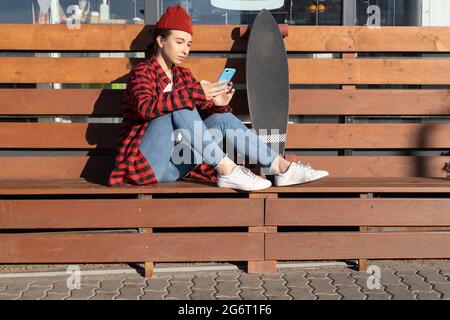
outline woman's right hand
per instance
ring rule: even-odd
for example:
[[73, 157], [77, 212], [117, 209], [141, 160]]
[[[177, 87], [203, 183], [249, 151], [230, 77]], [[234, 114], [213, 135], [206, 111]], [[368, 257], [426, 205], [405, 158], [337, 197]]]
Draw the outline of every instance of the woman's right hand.
[[205, 93], [206, 97], [207, 100], [211, 100], [217, 96], [227, 93], [229, 90], [228, 86], [222, 84], [226, 83], [226, 81], [225, 80], [213, 82], [210, 82], [205, 80], [201, 80], [200, 83]]

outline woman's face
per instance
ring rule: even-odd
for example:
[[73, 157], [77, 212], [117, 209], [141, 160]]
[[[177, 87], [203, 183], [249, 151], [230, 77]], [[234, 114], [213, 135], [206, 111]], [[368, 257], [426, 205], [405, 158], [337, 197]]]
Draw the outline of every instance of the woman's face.
[[176, 30], [171, 30], [171, 35], [167, 39], [163, 40], [159, 38], [163, 47], [161, 50], [161, 54], [165, 59], [170, 61], [175, 64], [179, 64], [182, 63], [189, 53], [192, 41], [192, 37], [190, 33], [184, 31]]

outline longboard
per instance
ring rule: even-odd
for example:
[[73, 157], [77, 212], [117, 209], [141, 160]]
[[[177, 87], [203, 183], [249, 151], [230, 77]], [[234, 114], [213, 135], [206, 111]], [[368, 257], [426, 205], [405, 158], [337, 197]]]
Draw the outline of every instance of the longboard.
[[[263, 9], [256, 17], [251, 27], [247, 46], [246, 69], [246, 83], [250, 117], [252, 124], [252, 128], [256, 130], [260, 139], [265, 142], [282, 156], [284, 155], [289, 113], [289, 81], [288, 58], [281, 31], [279, 26], [270, 12]], [[266, 129], [266, 134], [260, 129]]]

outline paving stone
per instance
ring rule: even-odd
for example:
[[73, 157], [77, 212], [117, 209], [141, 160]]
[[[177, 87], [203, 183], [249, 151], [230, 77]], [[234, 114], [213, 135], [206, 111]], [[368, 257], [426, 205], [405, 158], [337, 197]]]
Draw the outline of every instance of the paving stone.
[[170, 280], [173, 278], [170, 276], [168, 277], [151, 279], [147, 279], [146, 283], [148, 284], [144, 287], [144, 291], [149, 290], [156, 290], [154, 291], [166, 290], [166, 288], [170, 286]]
[[262, 289], [263, 280], [257, 275], [253, 274], [241, 274], [241, 275], [238, 279], [241, 284], [238, 286], [242, 289], [246, 288], [249, 289]]
[[424, 278], [418, 275], [414, 275], [416, 276], [401, 276], [404, 284], [408, 286], [408, 290], [412, 291], [413, 292], [418, 291], [422, 291], [427, 292], [432, 290], [432, 284], [430, 284], [424, 281]]
[[417, 298], [419, 300], [441, 300], [441, 296], [439, 292], [416, 292]]
[[31, 283], [31, 287], [39, 287], [52, 288], [54, 283], [56, 283], [57, 282], [53, 280], [46, 278], [48, 279], [40, 279], [36, 280]]
[[66, 280], [65, 279], [53, 283], [53, 287], [48, 291], [48, 293], [63, 294], [69, 294], [70, 290], [67, 286]]
[[280, 273], [268, 274], [262, 274], [260, 277], [263, 281], [268, 280], [277, 280], [284, 281], [283, 276], [286, 274], [278, 272]]
[[30, 287], [30, 289], [22, 292], [20, 299], [21, 300], [38, 300], [45, 297], [46, 296], [46, 292], [51, 288], [49, 287], [45, 287], [39, 286], [37, 287]]
[[450, 298], [450, 282], [444, 283], [437, 282], [433, 284], [433, 290], [438, 292], [441, 293], [441, 298], [445, 299]]
[[390, 294], [392, 295], [392, 299], [395, 300], [415, 300], [416, 298], [415, 294], [413, 292], [409, 291], [407, 286], [405, 285], [397, 285], [387, 284], [386, 287], [385, 291]]
[[20, 294], [4, 294], [0, 293], [0, 301], [3, 300], [15, 300], [19, 298], [20, 298]]
[[118, 279], [109, 279], [101, 281], [100, 281], [99, 285], [101, 286], [97, 289], [97, 292], [113, 292], [118, 293], [118, 290], [123, 286], [122, 281], [124, 280]]
[[238, 296], [238, 294], [240, 290], [238, 286], [239, 286], [239, 282], [237, 281], [219, 281], [215, 287], [216, 292], [215, 295], [217, 297], [221, 296], [225, 296], [229, 297]]
[[384, 292], [380, 293], [375, 293], [371, 292], [369, 293], [365, 293], [367, 297], [366, 299], [369, 300], [390, 300], [391, 298], [392, 297], [388, 294]]
[[344, 298], [342, 299], [349, 300], [364, 300], [366, 297], [366, 295], [360, 291], [360, 287], [358, 286], [355, 285], [351, 286], [338, 286], [336, 292]]
[[286, 295], [281, 295], [279, 296], [266, 296], [268, 300], [292, 300], [294, 299], [290, 296]]
[[291, 288], [292, 287], [303, 287], [301, 288], [308, 287], [310, 281], [306, 278], [306, 274], [304, 273], [288, 273], [283, 276], [283, 277], [287, 283], [286, 286]]
[[331, 283], [331, 279], [327, 278], [323, 279], [319, 278], [312, 278], [310, 284], [309, 282], [309, 286], [313, 288], [313, 293], [314, 295], [323, 294], [331, 294], [329, 295], [336, 294], [336, 287], [334, 287]]
[[70, 291], [70, 295], [64, 300], [83, 300], [88, 299], [95, 295], [95, 289], [97, 288], [90, 286], [84, 286], [82, 284], [80, 289], [74, 289]]
[[285, 286], [285, 281], [275, 280], [265, 280], [262, 286], [265, 290], [264, 295], [267, 296], [285, 296], [286, 294], [289, 290], [290, 289]]
[[191, 294], [191, 289], [192, 283], [188, 282], [179, 282], [171, 281], [171, 285], [167, 288], [168, 294], [163, 298], [168, 299], [189, 299], [189, 295]]
[[242, 298], [238, 297], [216, 297], [217, 300], [242, 300]]
[[417, 273], [422, 276], [425, 277], [425, 281], [429, 283], [444, 282], [444, 283], [449, 281], [448, 280], [446, 276], [438, 272], [438, 270], [419, 270]]
[[97, 291], [95, 295], [96, 296], [91, 297], [90, 300], [114, 300], [118, 296], [118, 292], [104, 292], [100, 291], [100, 292]]
[[[236, 272], [220, 272], [216, 274], [215, 281], [219, 282], [220, 281], [232, 281], [238, 279], [243, 274]], [[252, 278], [256, 276], [253, 274], [250, 274], [246, 275]]]
[[264, 289], [257, 289], [247, 288], [243, 288], [239, 295], [243, 300], [267, 300], [267, 299], [263, 294]]
[[64, 300], [67, 296], [67, 294], [53, 293], [47, 293], [45, 297], [40, 300]]
[[355, 280], [349, 273], [339, 272], [334, 272], [336, 273], [331, 273], [327, 276], [332, 280], [332, 285], [334, 286], [338, 286], [342, 285], [347, 286], [354, 286], [355, 284]]
[[333, 295], [327, 295], [317, 294], [316, 297], [317, 295], [317, 300], [341, 300], [342, 298], [343, 297], [337, 294]]
[[169, 281], [174, 282], [180, 282], [191, 283], [191, 280], [196, 276], [193, 274], [187, 274], [181, 273], [183, 274], [173, 274], [171, 280]]
[[123, 285], [125, 286], [119, 289], [120, 295], [115, 299], [120, 299], [124, 298], [129, 299], [136, 299], [140, 296], [144, 294], [143, 287], [144, 289], [145, 284], [141, 284], [130, 283]]
[[165, 295], [167, 295], [167, 292], [165, 291], [144, 291], [144, 295], [140, 296], [139, 299], [142, 300], [163, 300]]
[[29, 290], [30, 287], [32, 282], [28, 280], [11, 280], [11, 281], [7, 283], [6, 288], [2, 293], [11, 294], [20, 294], [24, 291]]
[[217, 283], [215, 280], [217, 276], [218, 275], [211, 275], [209, 276], [196, 276], [196, 277], [192, 279], [192, 282], [194, 283], [194, 287], [193, 285], [192, 289], [213, 289], [214, 287]]
[[393, 270], [383, 270], [381, 271], [380, 280], [382, 284], [402, 284], [402, 278], [395, 274]]
[[214, 300], [215, 298], [214, 296], [215, 290], [204, 290], [200, 289], [202, 290], [193, 290], [193, 292], [190, 296], [190, 299], [195, 300]]
[[313, 294], [312, 293], [312, 288], [304, 287], [305, 288], [297, 287], [293, 287], [286, 293], [289, 295], [293, 297], [293, 299], [298, 300], [315, 300], [318, 298]]
[[306, 277], [309, 279], [328, 279], [329, 272], [320, 271], [314, 270], [308, 270], [306, 273]]

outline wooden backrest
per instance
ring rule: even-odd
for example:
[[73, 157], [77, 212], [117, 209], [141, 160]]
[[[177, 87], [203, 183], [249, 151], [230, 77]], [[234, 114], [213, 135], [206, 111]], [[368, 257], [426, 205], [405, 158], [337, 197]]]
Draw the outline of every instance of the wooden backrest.
[[[387, 177], [410, 176], [447, 177], [450, 171], [450, 123], [441, 118], [450, 115], [450, 31], [448, 27], [385, 27], [378, 29], [339, 26], [327, 27], [290, 26], [285, 43], [289, 54], [290, 90], [290, 121], [287, 140], [287, 153], [293, 160], [295, 155], [319, 168], [326, 168], [335, 177]], [[144, 58], [116, 57], [92, 57], [100, 52], [145, 52], [151, 42], [152, 26], [134, 25], [82, 25], [81, 29], [70, 29], [63, 25], [15, 25], [1, 24], [0, 29], [0, 51], [8, 51], [8, 56], [0, 55], [0, 140], [1, 158], [0, 175], [2, 179], [31, 178], [65, 179], [94, 176], [106, 177], [113, 166], [115, 141], [120, 127], [122, 89], [66, 89], [16, 88], [23, 84], [59, 83], [68, 84], [95, 83], [100, 84], [125, 83], [131, 67]], [[194, 29], [194, 39], [190, 56], [182, 65], [192, 70], [197, 79], [215, 80], [224, 67], [235, 67], [237, 71], [234, 81], [238, 90], [231, 104], [238, 116], [249, 118], [245, 88], [245, 57], [246, 39], [239, 38], [239, 26], [214, 26], [196, 25]], [[94, 53], [89, 57], [36, 57], [35, 52]], [[42, 119], [49, 116], [73, 117], [72, 123], [45, 123]], [[98, 117], [107, 118], [115, 117], [117, 121], [98, 123]], [[92, 117], [88, 123], [78, 120], [80, 116]], [[381, 122], [376, 122], [366, 117], [381, 117]], [[20, 84], [10, 89], [7, 84]]]

